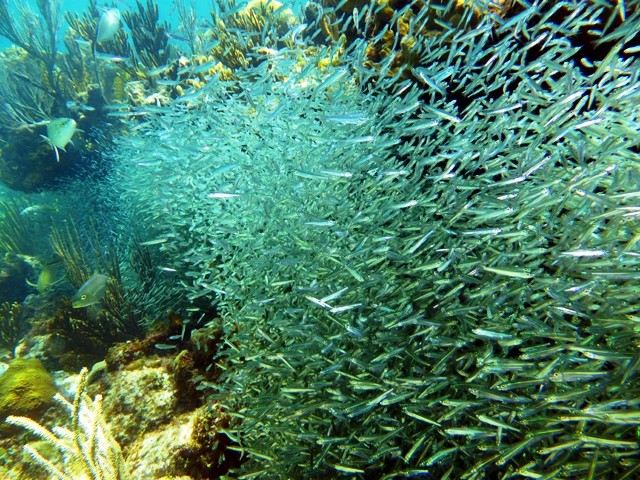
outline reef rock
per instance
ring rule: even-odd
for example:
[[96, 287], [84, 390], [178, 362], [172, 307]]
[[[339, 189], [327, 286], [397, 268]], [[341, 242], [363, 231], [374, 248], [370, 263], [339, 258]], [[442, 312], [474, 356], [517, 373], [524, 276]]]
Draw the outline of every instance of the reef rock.
[[36, 417], [42, 413], [49, 405], [56, 391], [52, 377], [44, 368], [40, 360], [33, 358], [28, 359], [14, 359], [10, 364], [7, 370], [0, 378], [0, 418], [4, 418], [9, 415]]

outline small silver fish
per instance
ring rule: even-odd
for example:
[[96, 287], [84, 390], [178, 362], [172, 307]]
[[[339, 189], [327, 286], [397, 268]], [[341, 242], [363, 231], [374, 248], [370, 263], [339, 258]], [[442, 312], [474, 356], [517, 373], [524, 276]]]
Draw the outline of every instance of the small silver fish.
[[102, 274], [96, 274], [84, 283], [78, 290], [71, 299], [73, 308], [80, 308], [100, 303], [104, 295], [109, 277]]

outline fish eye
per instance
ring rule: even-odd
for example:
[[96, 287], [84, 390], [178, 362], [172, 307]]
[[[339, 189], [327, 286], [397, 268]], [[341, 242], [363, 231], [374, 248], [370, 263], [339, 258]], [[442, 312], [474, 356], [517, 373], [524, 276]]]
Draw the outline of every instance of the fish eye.
[[84, 293], [81, 298], [83, 300], [85, 300], [87, 297], [86, 293], [85, 295]]

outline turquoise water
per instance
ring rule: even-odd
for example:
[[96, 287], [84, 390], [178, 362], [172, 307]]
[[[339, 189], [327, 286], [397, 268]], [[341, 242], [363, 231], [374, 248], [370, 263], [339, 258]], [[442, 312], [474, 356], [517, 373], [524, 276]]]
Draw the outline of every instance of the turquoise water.
[[[173, 19], [175, 19], [176, 13], [173, 1], [158, 1], [157, 4], [159, 9], [160, 19], [167, 20], [174, 25]], [[89, 0], [63, 0], [62, 5], [62, 12], [81, 13], [89, 6]], [[208, 13], [211, 6], [211, 2], [204, 0], [195, 0], [194, 5], [198, 14], [204, 18]], [[124, 9], [131, 8], [135, 8], [135, 1], [129, 1], [125, 2], [121, 1], [119, 2], [114, 2], [117, 7]], [[0, 49], [3, 49], [11, 45], [11, 42], [4, 38], [0, 37]], [[36, 1], [30, 1], [28, 2], [21, 2], [20, 5], [26, 5], [35, 10], [36, 8]], [[68, 27], [65, 21], [61, 26], [61, 31], [64, 32]], [[102, 4], [98, 3], [99, 7]]]

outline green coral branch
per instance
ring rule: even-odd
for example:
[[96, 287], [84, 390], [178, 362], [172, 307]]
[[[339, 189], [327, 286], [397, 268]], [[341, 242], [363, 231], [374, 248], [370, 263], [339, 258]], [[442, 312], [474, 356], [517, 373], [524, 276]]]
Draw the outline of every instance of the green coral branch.
[[20, 213], [27, 205], [14, 200], [9, 202], [0, 201], [0, 206], [2, 209], [2, 225], [0, 229], [0, 250], [17, 254], [28, 255], [33, 254], [33, 244], [30, 239], [31, 237], [27, 222]]
[[[114, 341], [143, 336], [143, 331], [141, 327], [143, 316], [139, 307], [134, 300], [130, 299], [124, 287], [121, 268], [120, 253], [113, 243], [108, 243], [106, 250], [101, 247], [97, 232], [97, 227], [93, 225], [93, 233], [88, 234], [89, 240], [84, 243], [74, 222], [70, 221], [62, 228], [54, 226], [52, 231], [51, 242], [54, 251], [63, 261], [66, 268], [67, 276], [74, 287], [78, 288], [86, 282], [95, 271], [88, 259], [90, 255], [98, 271], [109, 276], [106, 291], [102, 301], [104, 309], [100, 314], [106, 316], [106, 323], [103, 328], [109, 327], [109, 331], [105, 333], [104, 339], [110, 339]], [[76, 325], [75, 330], [86, 327], [94, 328], [87, 319], [86, 325]], [[79, 312], [77, 316], [82, 317]]]
[[1, 108], [3, 126], [16, 129], [29, 128], [40, 125], [47, 120], [63, 113], [66, 100], [73, 97], [74, 86], [70, 85], [67, 73], [59, 68], [58, 60], [62, 56], [58, 50], [58, 35], [61, 17], [62, 0], [37, 0], [35, 10], [14, 0], [0, 0], [0, 36], [7, 39], [19, 48], [8, 49], [0, 63], [0, 96], [4, 99]]
[[129, 478], [120, 446], [116, 442], [104, 420], [102, 413], [102, 396], [98, 394], [93, 401], [85, 392], [88, 380], [88, 371], [85, 367], [81, 372], [79, 381], [72, 404], [58, 393], [54, 398], [69, 411], [71, 418], [71, 431], [58, 427], [54, 432], [27, 417], [9, 416], [5, 421], [10, 424], [21, 427], [48, 442], [61, 454], [62, 460], [55, 463], [47, 458], [33, 446], [25, 445], [23, 448], [39, 466], [55, 477], [61, 480], [73, 480], [81, 472], [85, 475], [81, 477], [96, 480], [124, 480]]
[[44, 123], [51, 117], [51, 113], [57, 100], [56, 96], [51, 93], [50, 89], [42, 80], [44, 76], [42, 70], [41, 63], [31, 58], [22, 56], [16, 49], [8, 49], [0, 62], [0, 95], [4, 101], [0, 107], [3, 115], [2, 123], [5, 127], [18, 130], [25, 129], [30, 129]]
[[132, 59], [137, 56], [142, 64], [148, 69], [160, 66], [166, 64], [173, 56], [173, 50], [168, 43], [168, 36], [169, 26], [168, 22], [159, 22], [158, 5], [151, 0], [147, 0], [146, 6], [139, 0], [136, 3], [138, 11], [134, 12], [127, 11], [123, 12], [123, 19], [131, 31], [132, 41], [137, 53]]
[[73, 221], [67, 222], [63, 227], [53, 226], [51, 237], [51, 244], [54, 251], [62, 260], [65, 266], [67, 277], [73, 286], [78, 288], [89, 279], [92, 270], [83, 250], [79, 233]]
[[61, 0], [37, 0], [38, 13], [29, 8], [15, 2], [10, 4], [8, 0], [0, 0], [0, 36], [4, 37], [47, 65], [48, 71], [52, 72], [56, 61], [57, 51], [57, 34], [60, 18]]
[[0, 346], [8, 348], [13, 351], [27, 331], [28, 323], [23, 313], [21, 304], [17, 302], [12, 303], [4, 302], [0, 307]]

